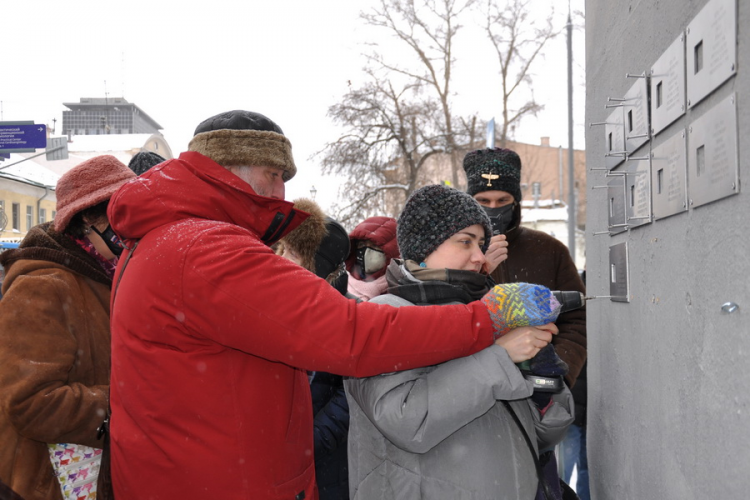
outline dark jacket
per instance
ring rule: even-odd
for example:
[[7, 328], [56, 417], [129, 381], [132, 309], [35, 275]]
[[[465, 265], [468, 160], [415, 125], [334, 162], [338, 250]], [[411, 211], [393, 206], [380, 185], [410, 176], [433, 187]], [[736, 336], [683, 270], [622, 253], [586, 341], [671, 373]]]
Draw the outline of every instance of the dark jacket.
[[576, 384], [571, 391], [575, 402], [575, 419], [574, 424], [580, 426], [585, 426], [587, 419], [587, 367], [585, 362], [584, 365], [580, 373]]
[[97, 438], [97, 430], [107, 409], [110, 362], [109, 302], [111, 281], [97, 261], [67, 236], [56, 232], [50, 222], [30, 229], [19, 248], [0, 254], [0, 261], [7, 271], [3, 287], [4, 298], [0, 302], [0, 479], [27, 500], [53, 500], [62, 498], [59, 482], [53, 474], [47, 443], [73, 443], [96, 447], [103, 445]]
[[[497, 284], [520, 282], [534, 283], [545, 286], [553, 290], [569, 290], [585, 292], [585, 287], [566, 246], [555, 238], [545, 233], [517, 225], [506, 233], [508, 244], [508, 258], [497, 267], [491, 275]], [[586, 312], [584, 308], [561, 314], [555, 323], [560, 332], [552, 338], [557, 354], [570, 366], [566, 380], [572, 388], [586, 358]]]
[[343, 377], [325, 372], [315, 372], [310, 386], [313, 407], [314, 423], [314, 449], [316, 465], [316, 476], [320, 500], [345, 500], [349, 498], [348, 483], [347, 450], [347, 440], [349, 425], [349, 411], [343, 384]]

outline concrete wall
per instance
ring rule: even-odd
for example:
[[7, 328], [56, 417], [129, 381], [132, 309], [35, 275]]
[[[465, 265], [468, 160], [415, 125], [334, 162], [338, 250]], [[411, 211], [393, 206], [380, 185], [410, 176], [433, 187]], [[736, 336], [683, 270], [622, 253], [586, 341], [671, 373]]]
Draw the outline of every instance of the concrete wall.
[[[595, 499], [668, 499], [745, 498], [750, 487], [750, 298], [750, 197], [748, 191], [750, 147], [750, 1], [737, 0], [737, 73], [663, 133], [651, 139], [639, 152], [648, 152], [674, 131], [683, 128], [733, 92], [737, 94], [738, 141], [741, 193], [613, 236], [592, 234], [607, 229], [607, 189], [590, 189], [607, 182], [602, 171], [588, 172], [588, 217], [586, 228], [588, 294], [609, 295], [609, 246], [627, 241], [629, 254], [630, 304], [602, 299], [588, 303], [589, 366], [589, 438], [588, 445], [592, 492]], [[586, 9], [587, 122], [604, 122], [612, 109], [605, 109], [608, 97], [622, 97], [634, 82], [624, 74], [646, 72], [708, 2], [704, 0], [587, 0]], [[601, 127], [587, 128], [587, 165], [591, 168], [604, 166], [605, 134]], [[736, 301], [740, 310], [730, 314], [722, 312], [722, 303]]]

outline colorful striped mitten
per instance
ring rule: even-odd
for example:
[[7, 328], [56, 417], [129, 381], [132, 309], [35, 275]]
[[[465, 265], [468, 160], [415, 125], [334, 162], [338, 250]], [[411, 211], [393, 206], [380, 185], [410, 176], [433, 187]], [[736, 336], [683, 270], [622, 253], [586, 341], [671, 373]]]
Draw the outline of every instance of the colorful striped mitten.
[[488, 309], [496, 330], [496, 338], [501, 336], [518, 327], [527, 326], [539, 326], [553, 322], [557, 319], [561, 306], [548, 288], [540, 285], [526, 283], [496, 284], [481, 300]]

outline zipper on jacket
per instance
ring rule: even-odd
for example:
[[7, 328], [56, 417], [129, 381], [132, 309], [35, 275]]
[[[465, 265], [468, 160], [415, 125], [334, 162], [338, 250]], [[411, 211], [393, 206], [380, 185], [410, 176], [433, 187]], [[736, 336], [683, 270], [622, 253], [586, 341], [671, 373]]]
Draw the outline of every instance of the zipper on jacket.
[[262, 237], [261, 239], [265, 244], [270, 244], [276, 241], [291, 222], [296, 214], [295, 210], [292, 209], [288, 217], [285, 218], [285, 215], [281, 212], [277, 212], [268, 229]]

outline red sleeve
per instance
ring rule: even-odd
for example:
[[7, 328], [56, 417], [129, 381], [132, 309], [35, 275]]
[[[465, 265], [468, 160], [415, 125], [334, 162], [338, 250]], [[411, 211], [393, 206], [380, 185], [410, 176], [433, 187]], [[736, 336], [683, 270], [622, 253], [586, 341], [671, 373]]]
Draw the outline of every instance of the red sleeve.
[[492, 322], [485, 307], [477, 302], [466, 305], [394, 308], [390, 306], [356, 302], [342, 296], [323, 280], [298, 266], [276, 255], [269, 249], [245, 233], [234, 231], [210, 230], [201, 235], [185, 255], [181, 285], [185, 311], [201, 311], [197, 314], [186, 313], [185, 326], [198, 335], [266, 359], [309, 370], [318, 370], [344, 375], [361, 377], [437, 364], [447, 360], [472, 354], [490, 345], [493, 340]]

